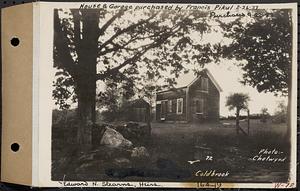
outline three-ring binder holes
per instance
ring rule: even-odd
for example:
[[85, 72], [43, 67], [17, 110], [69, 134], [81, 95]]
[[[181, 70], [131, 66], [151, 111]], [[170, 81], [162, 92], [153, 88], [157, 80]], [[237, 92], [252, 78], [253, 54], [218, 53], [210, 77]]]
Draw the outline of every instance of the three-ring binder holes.
[[13, 152], [17, 152], [18, 151], [20, 147], [18, 143], [15, 143], [11, 144], [11, 149]]
[[20, 43], [20, 42], [19, 38], [15, 37], [14, 36], [11, 40], [11, 45], [15, 47], [19, 45]]

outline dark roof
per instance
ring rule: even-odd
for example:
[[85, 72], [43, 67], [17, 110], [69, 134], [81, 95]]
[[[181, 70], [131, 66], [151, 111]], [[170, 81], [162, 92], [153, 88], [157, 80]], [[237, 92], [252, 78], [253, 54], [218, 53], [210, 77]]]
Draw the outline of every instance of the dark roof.
[[204, 69], [201, 71], [200, 71], [198, 76], [191, 82], [187, 85], [182, 87], [169, 89], [156, 92], [158, 93], [162, 93], [170, 91], [173, 91], [181, 89], [187, 88], [197, 81], [197, 79], [198, 79], [202, 76], [201, 73], [206, 73], [207, 75], [218, 90], [220, 92], [222, 92], [222, 90], [218, 83], [217, 82], [209, 71], [209, 70], [205, 68], [206, 69]]
[[142, 98], [138, 98], [140, 99], [137, 99], [130, 101], [130, 105], [134, 107], [140, 106], [138, 107], [143, 106], [148, 107], [149, 105], [149, 103]]
[[156, 93], [164, 93], [165, 92], [178, 90], [183, 89], [188, 87], [186, 86], [182, 86], [184, 87], [172, 88], [168, 89], [159, 91]]

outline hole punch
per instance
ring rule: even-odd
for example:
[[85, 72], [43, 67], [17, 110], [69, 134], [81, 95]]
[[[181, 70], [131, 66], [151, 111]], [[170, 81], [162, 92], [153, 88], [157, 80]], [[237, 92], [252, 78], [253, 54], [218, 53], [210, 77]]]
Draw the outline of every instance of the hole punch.
[[19, 38], [15, 37], [11, 39], [11, 45], [15, 47], [19, 45], [20, 43], [20, 42]]
[[11, 144], [11, 149], [13, 152], [17, 152], [18, 151], [20, 147], [18, 143], [15, 143]]

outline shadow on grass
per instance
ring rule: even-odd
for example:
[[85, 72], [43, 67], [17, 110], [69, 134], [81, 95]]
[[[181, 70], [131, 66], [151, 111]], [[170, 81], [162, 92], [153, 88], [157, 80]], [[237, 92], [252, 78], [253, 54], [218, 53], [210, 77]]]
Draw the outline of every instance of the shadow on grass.
[[[240, 135], [236, 135], [234, 129], [231, 129], [233, 133], [224, 135], [220, 134], [219, 129], [204, 131], [193, 131], [192, 133], [188, 130], [173, 131], [171, 130], [164, 133], [157, 131], [144, 144], [149, 153], [149, 157], [135, 159], [130, 156], [130, 151], [122, 149], [109, 149], [101, 146], [90, 151], [83, 151], [80, 155], [73, 153], [76, 148], [76, 144], [68, 142], [60, 136], [53, 137], [52, 152], [52, 180], [60, 180], [64, 177], [69, 180], [96, 180], [137, 181], [207, 181], [230, 182], [284, 182], [288, 179], [289, 167], [289, 140], [283, 134], [266, 131], [262, 131], [248, 136]], [[251, 160], [261, 149], [273, 150], [274, 149], [281, 151], [283, 156], [288, 158], [282, 163], [258, 162]], [[203, 172], [214, 170], [217, 172], [229, 172], [229, 177], [195, 176], [199, 170]], [[187, 161], [200, 160], [192, 165]]]

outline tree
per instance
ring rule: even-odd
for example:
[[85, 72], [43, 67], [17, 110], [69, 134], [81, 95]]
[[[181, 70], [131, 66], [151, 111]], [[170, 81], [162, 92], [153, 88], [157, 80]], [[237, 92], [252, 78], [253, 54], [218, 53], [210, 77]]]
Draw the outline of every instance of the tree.
[[280, 101], [279, 103], [278, 101], [277, 107], [274, 113], [272, 121], [275, 123], [286, 123], [287, 121], [287, 107], [284, 101]]
[[[241, 18], [231, 23], [220, 23], [225, 32], [225, 36], [234, 39], [226, 49], [224, 46], [224, 55], [230, 58], [235, 58], [239, 60], [246, 60], [246, 62], [240, 64], [240, 65], [244, 71], [242, 83], [256, 88], [260, 92], [270, 92], [276, 95], [287, 96], [289, 100], [288, 105], [290, 111], [291, 93], [291, 88], [292, 80], [291, 76], [292, 56], [292, 41], [293, 37], [292, 28], [292, 12], [288, 9], [282, 9], [278, 10], [261, 10], [252, 12], [252, 20], [245, 23]], [[287, 135], [290, 135], [290, 126], [288, 123]], [[260, 16], [254, 16], [255, 14]]]
[[[111, 80], [116, 83], [128, 83], [132, 89], [134, 82], [140, 80], [139, 74], [142, 68], [158, 77], [164, 77], [164, 73], [168, 72], [171, 76], [165, 80], [170, 84], [174, 84], [175, 80], [186, 67], [187, 64], [193, 64], [196, 66], [202, 66], [206, 63], [218, 58], [216, 49], [219, 47], [209, 43], [201, 44], [201, 37], [205, 33], [211, 32], [210, 26], [207, 22], [206, 14], [199, 11], [189, 11], [177, 12], [173, 10], [165, 11], [135, 11], [123, 9], [116, 10], [98, 9], [54, 9], [54, 67], [59, 71], [56, 73], [57, 79], [54, 83], [55, 90], [53, 96], [59, 106], [63, 109], [68, 108], [68, 104], [67, 99], [71, 99], [78, 103], [77, 113], [79, 122], [79, 126], [77, 136], [77, 142], [81, 145], [89, 145], [91, 142], [91, 124], [95, 124], [96, 88], [97, 81], [101, 81], [105, 82]], [[191, 33], [198, 36], [198, 41], [193, 40]]]
[[265, 108], [265, 107], [261, 109], [261, 122], [266, 123], [267, 121], [267, 119], [270, 115], [267, 108]]
[[277, 109], [276, 109], [275, 113], [285, 113], [286, 115], [287, 111], [287, 107], [284, 101], [279, 101], [277, 105]]
[[240, 111], [248, 108], [248, 102], [250, 99], [248, 95], [243, 93], [234, 93], [230, 95], [227, 98], [226, 102], [226, 106], [228, 106], [230, 111], [231, 110], [236, 109], [236, 131], [238, 135], [239, 133], [239, 128], [240, 130], [239, 121]]
[[97, 108], [101, 109], [105, 109], [102, 113], [107, 121], [113, 121], [119, 119], [123, 116], [121, 115], [127, 112], [123, 110], [127, 105], [129, 100], [134, 96], [134, 91], [132, 88], [133, 85], [126, 83], [116, 83], [111, 80], [107, 80], [105, 84], [105, 86], [104, 90], [99, 92], [96, 101]]

